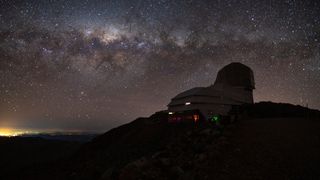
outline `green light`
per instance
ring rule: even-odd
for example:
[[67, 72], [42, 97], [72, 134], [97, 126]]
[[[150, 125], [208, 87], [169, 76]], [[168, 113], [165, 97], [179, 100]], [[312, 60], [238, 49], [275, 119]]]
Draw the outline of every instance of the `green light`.
[[214, 122], [218, 122], [219, 120], [219, 115], [214, 115], [212, 118], [213, 123]]

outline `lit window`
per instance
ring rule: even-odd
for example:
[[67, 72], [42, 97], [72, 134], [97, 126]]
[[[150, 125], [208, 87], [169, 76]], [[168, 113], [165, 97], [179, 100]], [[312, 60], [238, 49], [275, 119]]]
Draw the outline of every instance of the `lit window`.
[[185, 105], [190, 105], [192, 103], [190, 102], [186, 102]]
[[193, 115], [194, 122], [197, 122], [199, 119], [199, 115], [195, 114], [196, 115]]

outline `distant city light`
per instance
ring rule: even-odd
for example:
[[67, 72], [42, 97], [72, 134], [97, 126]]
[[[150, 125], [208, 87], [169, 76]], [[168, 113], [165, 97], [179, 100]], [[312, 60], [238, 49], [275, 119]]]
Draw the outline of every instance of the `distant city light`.
[[11, 129], [6, 129], [2, 128], [1, 130], [0, 128], [0, 136], [5, 136], [10, 137], [17, 136], [21, 134], [22, 134], [24, 133], [20, 131], [16, 131]]
[[190, 102], [186, 102], [185, 105], [190, 105], [192, 103]]
[[167, 113], [171, 115], [174, 113], [172, 112]]
[[14, 129], [11, 128], [0, 128], [0, 136], [13, 137], [22, 135], [31, 134], [35, 134], [39, 133], [39, 132], [31, 130]]

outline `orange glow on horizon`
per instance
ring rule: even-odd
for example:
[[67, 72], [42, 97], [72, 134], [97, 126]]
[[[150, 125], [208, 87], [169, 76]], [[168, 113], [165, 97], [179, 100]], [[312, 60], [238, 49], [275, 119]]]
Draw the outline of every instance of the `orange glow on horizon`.
[[0, 128], [0, 136], [12, 137], [21, 135], [25, 134], [29, 134], [36, 133], [35, 131], [23, 130], [19, 129], [5, 128]]
[[52, 129], [19, 129], [7, 127], [0, 127], [0, 137], [2, 136], [9, 137], [13, 137], [17, 136], [28, 135], [45, 134], [51, 134], [62, 133], [66, 135], [73, 135], [87, 133], [99, 133], [101, 132], [89, 131], [71, 130]]

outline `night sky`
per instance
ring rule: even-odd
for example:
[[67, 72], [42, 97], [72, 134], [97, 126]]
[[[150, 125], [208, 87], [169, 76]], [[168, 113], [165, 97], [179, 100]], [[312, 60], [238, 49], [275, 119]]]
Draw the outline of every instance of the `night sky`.
[[24, 129], [57, 130], [103, 131], [143, 116], [148, 116], [156, 111], [165, 109], [171, 98], [182, 91], [198, 86], [206, 86], [213, 84], [219, 69], [231, 62], [241, 62], [251, 67], [255, 73], [256, 89], [254, 93], [254, 101], [264, 101], [285, 102], [320, 109], [320, 1], [296, 0], [279, 1], [247, 0], [187, 0], [183, 1], [163, 0], [72, 0], [68, 1], [56, 0], [0, 0], [0, 127], [8, 127]]

